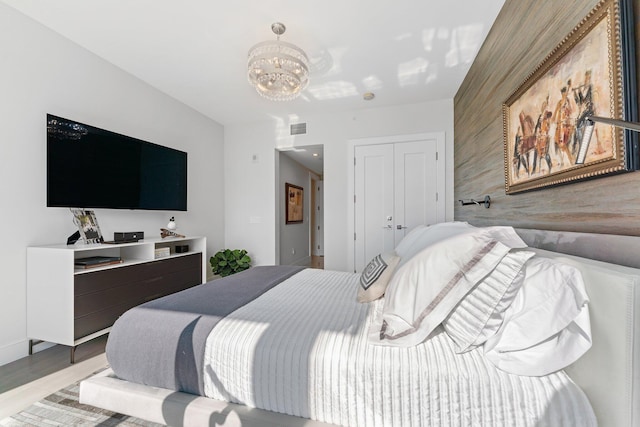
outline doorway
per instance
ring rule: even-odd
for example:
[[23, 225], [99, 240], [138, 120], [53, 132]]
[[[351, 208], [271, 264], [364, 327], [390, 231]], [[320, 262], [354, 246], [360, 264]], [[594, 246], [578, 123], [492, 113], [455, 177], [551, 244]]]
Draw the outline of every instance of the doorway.
[[353, 182], [354, 272], [361, 271], [372, 258], [378, 254], [392, 251], [403, 237], [417, 225], [441, 222], [445, 220], [444, 133], [418, 135], [361, 140], [353, 146]]
[[[276, 248], [278, 256], [278, 263], [282, 265], [297, 265], [316, 268], [324, 268], [324, 194], [323, 178], [324, 166], [322, 145], [313, 145], [277, 150], [277, 171], [278, 175], [277, 184], [276, 216], [277, 220], [276, 233]], [[302, 215], [295, 221], [291, 221], [286, 218], [288, 198], [285, 191], [287, 184], [295, 186], [302, 201]]]
[[311, 213], [310, 231], [311, 239], [311, 266], [314, 268], [324, 269], [324, 181], [321, 179], [317, 180], [312, 178], [311, 183], [312, 192], [311, 195], [311, 204], [312, 208]]

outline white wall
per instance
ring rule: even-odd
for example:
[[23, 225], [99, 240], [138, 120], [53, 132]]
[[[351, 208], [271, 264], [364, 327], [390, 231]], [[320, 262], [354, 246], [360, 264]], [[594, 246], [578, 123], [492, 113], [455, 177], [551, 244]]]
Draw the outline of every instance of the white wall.
[[[279, 181], [278, 202], [280, 206], [279, 223], [280, 253], [279, 264], [286, 265], [310, 265], [310, 239], [311, 185], [310, 171], [283, 153], [280, 153], [279, 172]], [[303, 222], [296, 224], [286, 224], [286, 205], [287, 199], [284, 191], [286, 182], [303, 188]]]
[[209, 254], [223, 246], [224, 230], [223, 148], [224, 136], [223, 127], [65, 39], [0, 2], [0, 140], [2, 165], [0, 169], [2, 234], [4, 244], [0, 245], [0, 365], [24, 356], [27, 352], [26, 319], [26, 247], [32, 245], [64, 243], [67, 237], [76, 230], [68, 209], [46, 207], [46, 114], [50, 113], [188, 152], [188, 212], [169, 212], [96, 210], [97, 219], [104, 236], [112, 237], [114, 231], [144, 231], [146, 236], [159, 236], [159, 227], [165, 227], [170, 216], [175, 215], [180, 234], [207, 236]]
[[[453, 219], [453, 100], [440, 101], [393, 107], [364, 109], [356, 111], [330, 113], [305, 117], [274, 117], [272, 121], [259, 123], [225, 126], [225, 163], [235, 166], [226, 170], [225, 226], [225, 244], [230, 247], [244, 247], [253, 254], [254, 264], [271, 264], [276, 262], [275, 221], [275, 201], [279, 199], [276, 192], [274, 148], [324, 144], [324, 156], [325, 269], [347, 270], [347, 241], [348, 237], [347, 226], [347, 204], [353, 201], [347, 190], [347, 169], [349, 160], [347, 151], [349, 139], [443, 131], [446, 135], [446, 198], [446, 219]], [[307, 122], [307, 135], [289, 136], [289, 123]]]

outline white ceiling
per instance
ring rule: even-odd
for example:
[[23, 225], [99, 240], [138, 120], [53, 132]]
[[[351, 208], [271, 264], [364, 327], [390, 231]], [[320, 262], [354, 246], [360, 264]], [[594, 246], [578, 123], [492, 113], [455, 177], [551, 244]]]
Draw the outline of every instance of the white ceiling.
[[294, 147], [278, 150], [281, 152], [313, 172], [322, 177], [324, 170], [324, 147], [321, 145], [306, 145], [308, 146]]
[[[309, 0], [236, 0], [232, 1], [198, 0], [0, 0], [167, 94], [224, 125], [264, 120], [270, 117], [303, 117], [312, 113], [406, 104], [453, 98], [505, 0]], [[280, 40], [296, 44], [307, 52], [312, 64], [310, 85], [297, 100], [286, 102], [274, 102], [263, 99], [247, 84], [246, 63], [248, 49], [258, 42], [275, 39], [270, 27], [276, 21], [283, 22], [288, 29]], [[364, 101], [361, 94], [370, 90], [376, 94], [374, 101]]]

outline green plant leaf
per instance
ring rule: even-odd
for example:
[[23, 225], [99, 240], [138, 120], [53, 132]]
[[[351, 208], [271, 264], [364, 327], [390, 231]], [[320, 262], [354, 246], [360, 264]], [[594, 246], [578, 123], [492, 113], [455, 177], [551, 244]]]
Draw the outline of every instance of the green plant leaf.
[[248, 255], [247, 251], [243, 249], [236, 249], [232, 250], [228, 249], [222, 249], [210, 257], [210, 263], [213, 273], [224, 277], [250, 268], [251, 263], [251, 259]]

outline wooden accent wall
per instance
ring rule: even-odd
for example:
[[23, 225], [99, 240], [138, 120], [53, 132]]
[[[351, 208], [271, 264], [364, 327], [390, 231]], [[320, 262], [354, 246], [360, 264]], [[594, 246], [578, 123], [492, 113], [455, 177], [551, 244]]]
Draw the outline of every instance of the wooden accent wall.
[[[467, 221], [475, 225], [510, 225], [525, 228], [631, 235], [640, 236], [640, 171], [506, 196], [504, 186], [502, 104], [526, 78], [599, 1], [595, 0], [551, 1], [528, 0], [507, 0], [454, 100], [454, 199], [482, 199], [486, 194], [491, 196], [491, 207], [463, 206], [456, 202], [454, 213], [455, 220]], [[636, 57], [640, 59], [640, 0], [633, 0], [637, 51]]]

